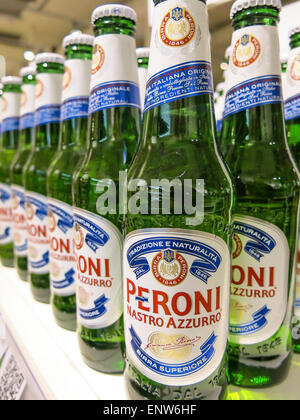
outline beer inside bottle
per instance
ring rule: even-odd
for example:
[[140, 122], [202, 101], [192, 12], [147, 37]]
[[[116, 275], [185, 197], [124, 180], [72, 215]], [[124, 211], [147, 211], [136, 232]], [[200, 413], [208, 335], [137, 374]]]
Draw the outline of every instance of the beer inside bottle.
[[155, 4], [142, 139], [136, 156], [128, 174], [128, 213], [126, 217], [126, 236], [124, 245], [123, 280], [126, 357], [125, 378], [129, 399], [167, 400], [206, 399], [217, 400], [225, 397], [227, 388], [226, 371], [227, 364], [226, 349], [228, 335], [230, 272], [229, 231], [233, 194], [230, 180], [216, 151], [213, 111], [213, 90], [207, 9], [205, 2], [197, 0], [157, 0]]
[[36, 300], [45, 303], [50, 303], [49, 257], [47, 190], [46, 178], [48, 169], [58, 148], [60, 121], [60, 112], [62, 83], [64, 71], [64, 57], [58, 54], [50, 53], [41, 53], [36, 56], [37, 78], [34, 121], [35, 125], [35, 137], [33, 150], [26, 164], [24, 171], [26, 216], [28, 227], [28, 265], [30, 285], [33, 296]]
[[291, 321], [294, 293], [296, 242], [298, 224], [299, 178], [287, 145], [284, 123], [278, 36], [277, 27], [281, 5], [277, 0], [262, 2], [257, 5], [238, 0], [233, 5], [231, 14], [233, 21], [232, 54], [230, 62], [230, 72], [225, 105], [223, 135], [222, 139], [223, 155], [234, 177], [237, 191], [237, 202], [233, 217], [233, 240], [229, 352], [229, 377], [232, 384], [249, 387], [265, 387], [279, 383], [285, 379], [289, 370], [292, 352]]
[[88, 108], [93, 42], [94, 38], [88, 34], [74, 33], [64, 38], [63, 45], [65, 52], [65, 71], [63, 85], [61, 116], [62, 128], [58, 150], [48, 172], [47, 184], [48, 188], [48, 205], [50, 248], [50, 266], [51, 300], [53, 312], [57, 323], [62, 327], [71, 330], [76, 330], [76, 300], [75, 277], [75, 260], [73, 242], [73, 225], [74, 227], [72, 204], [72, 177], [85, 149], [88, 120]]
[[[121, 261], [122, 245], [122, 217], [119, 212], [119, 171], [126, 171], [136, 151], [140, 127], [140, 101], [139, 94], [135, 37], [136, 21], [136, 14], [131, 8], [120, 5], [105, 5], [95, 9], [92, 16], [95, 36], [89, 106], [89, 121], [88, 147], [83, 161], [74, 177], [74, 201], [75, 247], [77, 283], [77, 317], [80, 349], [84, 360], [91, 367], [100, 371], [113, 373], [122, 372], [124, 368], [123, 354], [124, 350]], [[115, 208], [108, 207], [107, 190], [112, 191], [115, 185]]]
[[14, 267], [13, 223], [12, 212], [12, 195], [10, 175], [10, 167], [17, 152], [19, 139], [19, 131], [20, 109], [22, 78], [11, 76], [2, 77], [3, 88], [2, 105], [2, 132], [1, 141], [0, 164], [0, 255], [1, 261], [4, 266], [10, 267]]
[[[285, 116], [287, 133], [289, 146], [297, 166], [300, 171], [300, 25], [290, 31], [290, 44], [291, 50], [286, 68], [285, 79]], [[298, 236], [298, 253], [297, 260], [296, 283], [296, 297], [293, 322], [292, 326], [293, 344], [293, 348], [295, 352], [300, 353], [300, 239]]]
[[22, 92], [20, 112], [20, 123], [19, 144], [18, 151], [14, 159], [10, 169], [11, 173], [12, 195], [12, 209], [14, 237], [14, 251], [15, 267], [21, 280], [28, 281], [28, 265], [27, 254], [28, 250], [27, 225], [25, 210], [25, 196], [23, 171], [32, 149], [34, 138], [34, 109], [36, 78], [36, 70], [34, 66], [21, 68], [20, 75], [22, 78]]
[[141, 110], [143, 110], [144, 106], [145, 98], [145, 94], [147, 79], [149, 60], [150, 49], [148, 48], [138, 48], [137, 51], [138, 73], [139, 79], [140, 101], [141, 106]]

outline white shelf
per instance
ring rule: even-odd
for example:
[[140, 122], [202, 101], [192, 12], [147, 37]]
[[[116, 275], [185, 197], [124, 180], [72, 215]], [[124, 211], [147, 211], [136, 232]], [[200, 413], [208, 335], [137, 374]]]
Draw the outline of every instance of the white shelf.
[[46, 399], [55, 400], [125, 400], [126, 397], [122, 375], [108, 375], [97, 372], [86, 366], [82, 360], [78, 347], [76, 333], [64, 330], [57, 326], [53, 318], [50, 305], [41, 304], [33, 300], [28, 284], [19, 280], [14, 270], [1, 267], [0, 276], [0, 311], [14, 340], [28, 367], [39, 386]]
[[[53, 400], [126, 400], [126, 395], [122, 375], [108, 375], [97, 372], [86, 366], [82, 360], [78, 346], [76, 333], [64, 330], [57, 326], [53, 318], [50, 305], [41, 304], [33, 300], [28, 284], [19, 280], [14, 270], [0, 267], [0, 313], [6, 322], [9, 332], [9, 344], [20, 351], [19, 360], [23, 359], [26, 372], [31, 374], [30, 382], [40, 391], [41, 398]], [[230, 386], [229, 399], [238, 400], [300, 400], [300, 355], [294, 355], [289, 377], [282, 385], [262, 390], [249, 390]]]

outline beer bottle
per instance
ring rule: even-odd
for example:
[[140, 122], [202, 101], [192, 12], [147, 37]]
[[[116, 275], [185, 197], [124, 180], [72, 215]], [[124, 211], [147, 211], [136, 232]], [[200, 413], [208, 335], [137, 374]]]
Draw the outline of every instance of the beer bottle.
[[255, 0], [250, 2], [238, 0], [232, 6], [231, 16], [233, 23], [232, 50], [229, 79], [225, 105], [222, 143], [227, 149], [223, 155], [235, 180], [237, 192], [236, 208], [233, 214], [233, 240], [229, 352], [229, 377], [232, 384], [250, 387], [265, 387], [280, 383], [288, 373], [292, 354], [291, 319], [294, 295], [295, 277], [296, 240], [298, 225], [299, 186], [298, 174], [287, 145], [284, 123], [278, 36], [277, 26], [281, 5], [280, 0]]
[[22, 90], [20, 114], [20, 123], [19, 144], [18, 151], [14, 159], [10, 169], [11, 174], [12, 194], [12, 210], [13, 220], [14, 242], [14, 249], [15, 267], [21, 280], [28, 281], [27, 260], [27, 253], [28, 249], [27, 244], [27, 224], [25, 212], [25, 196], [23, 170], [31, 152], [34, 139], [34, 109], [36, 78], [36, 70], [35, 66], [29, 66], [21, 69], [20, 74], [22, 78]]
[[139, 149], [128, 174], [128, 213], [126, 217], [126, 236], [124, 246], [123, 280], [126, 357], [125, 377], [128, 396], [132, 399], [166, 400], [205, 399], [222, 399], [226, 394], [226, 350], [228, 334], [230, 274], [229, 232], [233, 195], [231, 181], [216, 151], [214, 119], [214, 104], [207, 8], [205, 1], [193, 0], [154, 0], [155, 7], [142, 137]]
[[71, 330], [76, 330], [75, 260], [73, 244], [73, 232], [72, 189], [72, 176], [85, 149], [87, 127], [88, 123], [88, 107], [91, 67], [93, 48], [93, 36], [80, 33], [74, 33], [65, 37], [63, 41], [63, 47], [65, 51], [65, 71], [63, 85], [61, 116], [62, 126], [59, 148], [49, 169], [47, 182], [48, 190], [48, 205], [50, 249], [50, 268], [51, 300], [54, 316], [59, 326]]
[[[297, 166], [300, 170], [300, 25], [291, 30], [290, 35], [290, 45], [291, 49], [289, 57], [287, 61], [285, 77], [285, 116], [287, 133], [289, 146]], [[298, 253], [297, 260], [296, 283], [296, 296], [293, 321], [292, 324], [293, 348], [296, 353], [300, 353], [300, 239], [298, 239]]]
[[139, 78], [140, 100], [141, 106], [141, 110], [143, 110], [144, 106], [145, 98], [145, 94], [147, 79], [148, 68], [149, 62], [149, 57], [150, 49], [148, 48], [138, 48], [137, 51], [138, 73]]
[[119, 202], [116, 198], [116, 208], [106, 208], [105, 199], [107, 189], [114, 186], [118, 197], [119, 171], [126, 171], [136, 151], [140, 127], [140, 103], [135, 39], [136, 21], [136, 14], [133, 9], [122, 5], [102, 5], [91, 14], [95, 34], [89, 107], [89, 127], [87, 149], [84, 159], [74, 177], [74, 197], [75, 247], [77, 282], [77, 320], [80, 349], [84, 360], [91, 367], [100, 371], [113, 373], [123, 371], [124, 366], [123, 353], [124, 342], [123, 323], [121, 258], [122, 246], [122, 218], [118, 213]]
[[64, 57], [54, 53], [41, 53], [36, 56], [37, 76], [34, 123], [35, 127], [35, 138], [33, 150], [24, 168], [25, 198], [26, 217], [28, 226], [28, 266], [30, 286], [34, 298], [43, 303], [50, 303], [49, 256], [49, 248], [47, 194], [46, 175], [58, 147], [60, 124], [60, 112], [62, 85], [64, 70]]
[[219, 136], [222, 130], [223, 116], [223, 115], [225, 99], [225, 82], [220, 82], [216, 87], [216, 92], [218, 95], [218, 100], [217, 104], [215, 108], [216, 123], [217, 131]]
[[2, 126], [2, 101], [3, 89], [3, 85], [4, 84], [0, 83], [0, 112], [1, 110], [0, 115], [0, 140], [1, 142]]
[[14, 76], [7, 76], [2, 78], [3, 87], [2, 104], [2, 130], [0, 160], [0, 255], [1, 261], [4, 266], [10, 267], [14, 267], [13, 223], [12, 214], [12, 194], [10, 178], [10, 167], [18, 149], [19, 135], [20, 106], [21, 96], [21, 87], [22, 79]]

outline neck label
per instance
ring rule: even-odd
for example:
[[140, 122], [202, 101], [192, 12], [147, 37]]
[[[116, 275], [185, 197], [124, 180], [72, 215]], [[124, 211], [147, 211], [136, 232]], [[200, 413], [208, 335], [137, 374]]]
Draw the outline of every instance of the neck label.
[[35, 100], [35, 125], [38, 126], [50, 123], [56, 123], [60, 122], [60, 110], [61, 102], [63, 74], [56, 74], [40, 73], [37, 77], [36, 93]]
[[288, 62], [288, 66], [286, 75], [285, 80], [285, 95], [286, 99], [285, 104], [285, 117], [286, 121], [298, 118], [300, 117], [300, 47], [299, 47], [292, 50]]
[[65, 62], [65, 71], [63, 81], [62, 106], [61, 115], [62, 122], [69, 119], [88, 117], [88, 107], [90, 83], [91, 67], [91, 60], [75, 59], [70, 59]]
[[118, 107], [133, 107], [140, 108], [140, 100], [138, 82], [138, 75], [135, 39], [130, 36], [113, 34], [115, 35], [102, 35], [95, 38], [92, 68], [91, 85], [91, 90], [89, 104], [89, 115], [104, 109]]
[[20, 110], [21, 94], [17, 93], [9, 92], [4, 92], [2, 98], [2, 107], [1, 105], [2, 113], [1, 117], [2, 119], [2, 132], [7, 132], [20, 129], [19, 128], [20, 114]]
[[20, 129], [21, 130], [34, 127], [34, 121], [35, 99], [35, 91], [36, 87], [35, 84], [24, 84], [22, 87], [21, 108]]
[[231, 54], [226, 90], [226, 96], [224, 114], [225, 117], [250, 108], [263, 105], [282, 102], [281, 70], [279, 56], [279, 44], [277, 28], [272, 26], [260, 25], [256, 25], [247, 27], [234, 31], [232, 39], [232, 56]]
[[201, 94], [213, 94], [211, 63], [207, 9], [205, 4], [197, 0], [169, 0], [155, 6], [154, 24], [152, 34], [151, 47], [145, 105], [145, 111], [162, 104]]

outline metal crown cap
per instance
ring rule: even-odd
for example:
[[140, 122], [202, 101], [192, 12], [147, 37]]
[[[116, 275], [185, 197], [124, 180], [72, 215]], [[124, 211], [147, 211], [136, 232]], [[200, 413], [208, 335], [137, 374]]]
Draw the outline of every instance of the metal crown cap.
[[36, 74], [36, 66], [34, 65], [30, 66], [27, 66], [20, 69], [20, 77], [24, 77], [31, 74], [34, 75]]
[[120, 4], [106, 4], [98, 7], [93, 11], [91, 19], [93, 25], [99, 18], [102, 18], [108, 16], [120, 17], [124, 17], [133, 21], [136, 23], [137, 21], [137, 15], [135, 11], [131, 7]]
[[82, 33], [78, 31], [70, 34], [64, 37], [62, 45], [64, 49], [65, 48], [70, 45], [78, 44], [83, 45], [88, 45], [92, 46], [94, 42], [94, 36], [87, 34]]
[[22, 83], [22, 78], [21, 78], [17, 76], [3, 76], [1, 80], [1, 81], [3, 85], [12, 84], [21, 85]]
[[281, 10], [282, 7], [281, 0], [236, 0], [233, 4], [231, 9], [230, 16], [231, 20], [234, 16], [234, 15], [242, 10], [254, 7], [261, 6], [268, 6], [278, 8], [276, 9]]
[[53, 63], [64, 64], [65, 58], [61, 55], [56, 53], [44, 52], [45, 53], [40, 53], [36, 55], [35, 59], [35, 63], [37, 64], [44, 63]]
[[138, 48], [136, 51], [137, 57], [140, 58], [148, 58], [150, 54], [150, 48], [142, 47], [144, 48]]
[[295, 26], [297, 27], [292, 28], [289, 32], [289, 36], [290, 38], [294, 35], [300, 33], [300, 25]]

